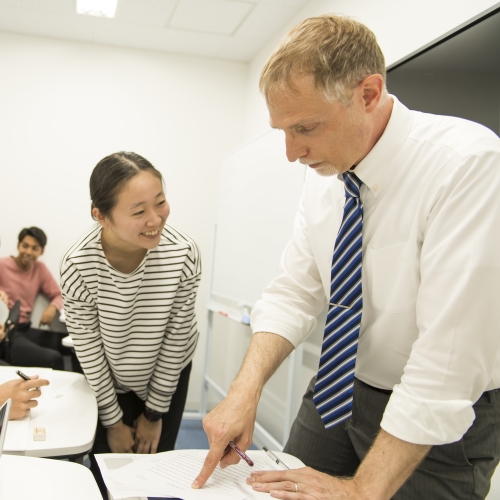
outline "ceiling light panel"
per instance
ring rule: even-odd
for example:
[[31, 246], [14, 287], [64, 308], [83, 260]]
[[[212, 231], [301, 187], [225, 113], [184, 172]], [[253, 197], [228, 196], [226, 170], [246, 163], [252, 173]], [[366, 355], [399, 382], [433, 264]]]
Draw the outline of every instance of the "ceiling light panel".
[[79, 14], [95, 16], [102, 17], [113, 18], [115, 14], [118, 0], [77, 0], [77, 13]]
[[253, 8], [255, 4], [248, 2], [232, 0], [180, 0], [168, 27], [172, 28], [197, 31], [225, 35], [229, 35], [233, 33], [244, 20]]

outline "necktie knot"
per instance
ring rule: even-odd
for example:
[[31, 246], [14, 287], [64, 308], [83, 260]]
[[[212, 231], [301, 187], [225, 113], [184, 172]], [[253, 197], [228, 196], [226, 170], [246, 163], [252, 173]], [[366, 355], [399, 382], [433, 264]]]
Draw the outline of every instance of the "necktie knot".
[[344, 172], [343, 176], [345, 187], [345, 192], [346, 198], [360, 198], [360, 189], [363, 182], [352, 172]]

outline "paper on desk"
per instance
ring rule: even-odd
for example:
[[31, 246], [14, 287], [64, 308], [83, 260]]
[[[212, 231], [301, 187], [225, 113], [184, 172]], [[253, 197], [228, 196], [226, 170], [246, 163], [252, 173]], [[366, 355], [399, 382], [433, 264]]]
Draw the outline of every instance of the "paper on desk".
[[[136, 489], [113, 479], [109, 474], [109, 472], [119, 469], [137, 460], [150, 456], [151, 455], [136, 454], [96, 454], [95, 457], [107, 488], [112, 496], [113, 500], [129, 499], [132, 497], [136, 498], [144, 496], [144, 492]], [[163, 497], [167, 499], [171, 497]]]
[[150, 455], [130, 463], [119, 469], [108, 471], [108, 477], [139, 492], [138, 496], [161, 496], [169, 495], [182, 498], [184, 500], [196, 500], [200, 499], [213, 500], [229, 499], [234, 500], [243, 500], [255, 494], [254, 490], [246, 484], [246, 479], [250, 476], [250, 471], [276, 469], [274, 462], [265, 455], [254, 459], [254, 467], [250, 468], [244, 461], [240, 461], [238, 465], [232, 466], [223, 470], [219, 468], [215, 470], [210, 479], [202, 489], [196, 490], [191, 488], [192, 482], [202, 468], [207, 452], [206, 450], [177, 450], [174, 451]]

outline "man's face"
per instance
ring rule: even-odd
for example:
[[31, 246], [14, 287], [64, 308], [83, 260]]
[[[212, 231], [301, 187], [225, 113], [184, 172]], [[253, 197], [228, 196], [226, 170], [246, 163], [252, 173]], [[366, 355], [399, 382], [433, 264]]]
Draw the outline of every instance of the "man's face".
[[282, 94], [271, 94], [268, 103], [271, 127], [285, 131], [286, 153], [289, 161], [293, 162], [297, 160], [313, 169], [319, 174], [325, 176], [337, 175], [348, 170], [365, 156], [370, 134], [363, 103], [359, 88], [355, 90], [352, 102], [348, 107], [343, 107], [338, 101], [328, 102], [316, 88], [312, 76], [305, 76], [292, 81], [295, 91]]
[[38, 240], [31, 236], [27, 235], [23, 239], [18, 245], [18, 256], [16, 257], [16, 261], [18, 265], [21, 269], [27, 270], [31, 269], [34, 264], [39, 257], [43, 254], [43, 250]]

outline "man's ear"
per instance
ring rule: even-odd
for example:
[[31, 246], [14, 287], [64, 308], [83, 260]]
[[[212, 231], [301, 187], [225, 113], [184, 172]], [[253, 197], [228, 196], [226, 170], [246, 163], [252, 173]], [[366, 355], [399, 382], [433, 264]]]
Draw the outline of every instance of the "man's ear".
[[370, 113], [374, 111], [377, 107], [380, 101], [383, 94], [385, 88], [385, 84], [384, 79], [381, 74], [373, 74], [364, 79], [360, 85], [363, 95], [364, 104], [366, 112]]
[[106, 217], [102, 214], [98, 208], [93, 208], [92, 210], [92, 214], [104, 229], [105, 228], [109, 225], [107, 217]]

